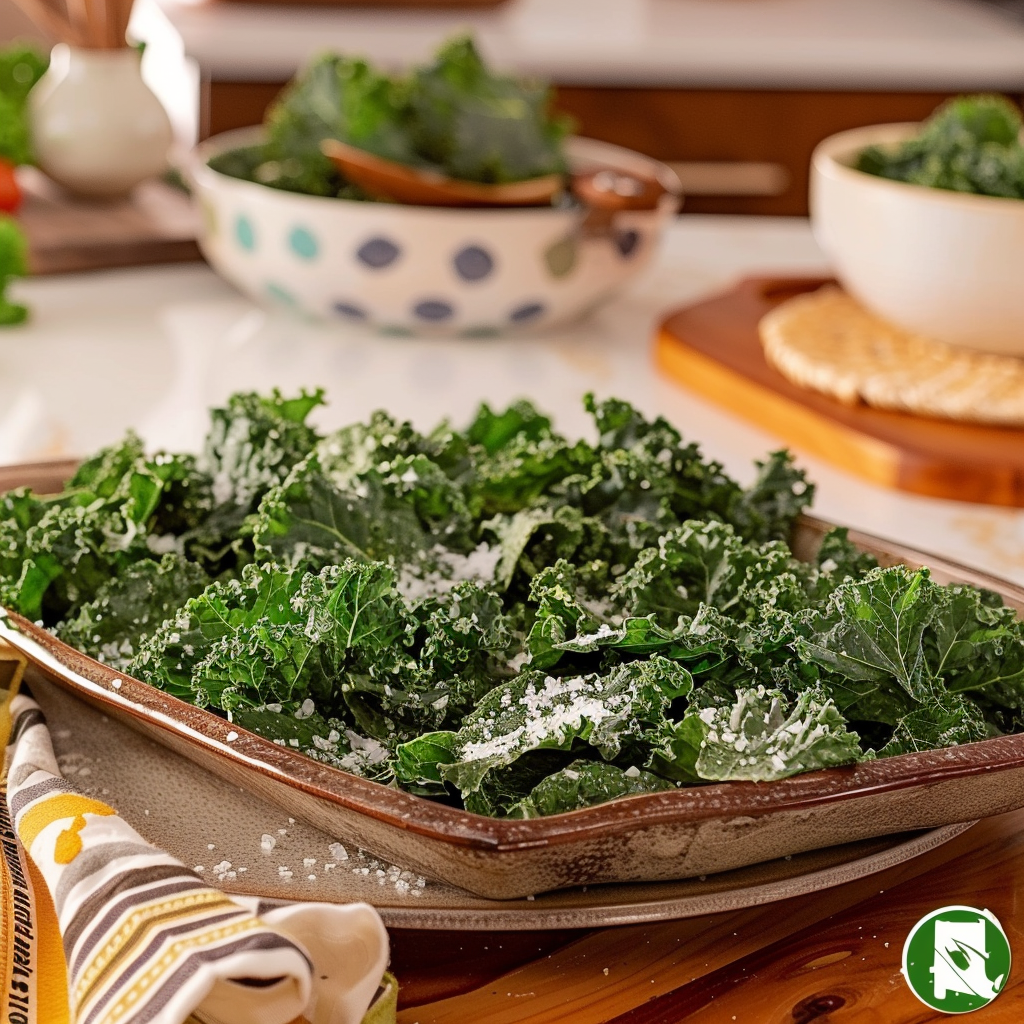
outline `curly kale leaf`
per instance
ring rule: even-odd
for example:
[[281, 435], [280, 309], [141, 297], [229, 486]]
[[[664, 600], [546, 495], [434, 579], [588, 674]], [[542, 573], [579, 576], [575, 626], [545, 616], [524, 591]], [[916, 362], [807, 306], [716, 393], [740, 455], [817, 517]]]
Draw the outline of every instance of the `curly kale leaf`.
[[729, 636], [704, 616], [681, 619], [676, 628], [669, 630], [660, 626], [652, 615], [644, 617], [627, 617], [618, 628], [605, 623], [593, 633], [579, 635], [555, 645], [558, 650], [580, 654], [600, 652], [613, 652], [624, 657], [641, 657], [658, 654], [671, 659], [686, 662], [690, 671], [695, 673], [707, 671], [722, 663], [731, 646]]
[[930, 674], [943, 681], [948, 692], [964, 694], [1015, 709], [1024, 708], [1024, 627], [1011, 608], [1002, 605], [997, 596], [970, 586], [952, 585], [934, 589], [936, 607], [929, 629], [924, 638], [924, 655]]
[[676, 788], [674, 784], [648, 772], [632, 767], [625, 770], [603, 762], [577, 760], [538, 783], [525, 798], [510, 808], [507, 816], [511, 818], [532, 818], [575, 810], [599, 804], [622, 797], [670, 790]]
[[395, 747], [395, 775], [397, 780], [406, 790], [421, 795], [439, 796], [446, 794], [446, 786], [441, 774], [441, 765], [451, 763], [455, 758], [455, 752], [458, 739], [457, 733], [450, 731], [427, 732]]
[[304, 390], [295, 398], [285, 398], [276, 389], [268, 397], [246, 392], [233, 395], [225, 406], [211, 410], [211, 426], [201, 455], [195, 464], [196, 473], [208, 480], [210, 511], [195, 527], [182, 535], [182, 543], [193, 556], [203, 561], [212, 573], [235, 570], [252, 556], [244, 551], [246, 539], [242, 526], [268, 490], [284, 482], [293, 466], [310, 454], [319, 439], [317, 432], [305, 422], [310, 412], [324, 402], [322, 389], [309, 393]]
[[581, 633], [589, 633], [598, 625], [578, 597], [578, 580], [576, 568], [561, 558], [554, 565], [539, 572], [531, 581], [530, 600], [537, 603], [534, 620], [526, 639], [526, 648], [529, 654], [529, 662], [532, 667], [542, 669], [550, 668], [561, 660], [565, 642], [574, 638]]
[[474, 419], [465, 432], [467, 440], [472, 444], [481, 446], [488, 456], [492, 456], [511, 442], [518, 438], [535, 441], [552, 435], [552, 426], [550, 418], [542, 414], [527, 400], [514, 403], [502, 412], [494, 412], [486, 402], [481, 404]]
[[707, 728], [694, 766], [697, 776], [708, 781], [747, 780], [757, 782], [772, 781], [807, 771], [850, 763], [863, 759], [858, 735], [848, 730], [845, 720], [831, 700], [811, 690], [803, 691], [791, 709], [784, 694], [759, 688], [738, 691], [732, 706], [706, 708], [698, 715]]
[[[545, 431], [521, 431], [492, 453], [482, 455], [476, 462], [474, 479], [471, 488], [471, 499], [484, 515], [512, 514], [529, 507], [543, 495], [552, 491], [565, 481], [589, 474], [595, 459], [593, 450], [584, 440], [571, 443], [556, 433]], [[568, 499], [559, 495], [560, 502]]]
[[342, 720], [331, 717], [326, 718], [314, 711], [306, 704], [295, 711], [286, 711], [279, 703], [267, 706], [234, 709], [229, 717], [232, 722], [280, 745], [299, 751], [312, 759], [342, 770], [381, 782], [389, 782], [393, 775], [389, 749], [373, 738], [362, 736]]
[[439, 51], [432, 65], [415, 70], [407, 91], [408, 122], [417, 155], [435, 165], [453, 178], [486, 183], [505, 183], [566, 171], [561, 145], [571, 126], [566, 118], [550, 116], [550, 90], [542, 83], [495, 74], [486, 67], [469, 36], [448, 41]]
[[303, 391], [296, 398], [284, 398], [276, 389], [268, 398], [251, 392], [231, 395], [226, 406], [211, 410], [211, 427], [197, 468], [211, 476], [214, 502], [218, 505], [229, 505], [250, 511], [269, 488], [283, 481], [292, 467], [311, 452], [319, 437], [316, 431], [305, 422], [311, 411], [323, 403], [323, 390], [310, 393]]
[[247, 564], [240, 579], [215, 582], [145, 641], [131, 665], [131, 671], [152, 684], [193, 703], [226, 711], [275, 703], [294, 708], [310, 699], [318, 709], [332, 713], [343, 709], [338, 677], [358, 656], [376, 657], [390, 650], [405, 634], [404, 609], [395, 591], [393, 571], [383, 564], [350, 562], [326, 568], [318, 574], [266, 565]]
[[367, 197], [344, 179], [320, 150], [324, 139], [337, 139], [379, 156], [411, 166], [431, 168], [454, 178], [491, 183], [515, 181], [566, 170], [561, 146], [569, 125], [567, 120], [549, 115], [549, 89], [538, 83], [493, 74], [482, 62], [470, 38], [458, 38], [442, 46], [432, 64], [414, 70], [409, 77], [391, 77], [364, 61], [328, 54], [310, 63], [269, 109], [265, 122], [267, 142], [248, 153], [238, 151], [217, 157], [210, 163], [219, 171], [282, 189], [317, 195], [359, 199]]
[[612, 592], [621, 605], [637, 615], [655, 614], [663, 621], [671, 621], [682, 615], [694, 615], [701, 605], [710, 605], [724, 614], [741, 620], [756, 616], [767, 604], [794, 612], [807, 605], [806, 584], [812, 578], [808, 568], [794, 559], [787, 546], [777, 540], [763, 544], [745, 543], [730, 525], [717, 521], [703, 522], [693, 520], [662, 534], [657, 547], [641, 550], [634, 564], [615, 585]]
[[795, 646], [801, 657], [825, 670], [823, 684], [849, 719], [886, 723], [894, 728], [892, 739], [881, 752], [887, 754], [982, 738], [985, 730], [982, 707], [1016, 711], [1024, 705], [1024, 629], [1011, 609], [1003, 607], [995, 596], [965, 585], [936, 586], [925, 571], [898, 567], [871, 570], [859, 580], [848, 580], [834, 591], [825, 610], [813, 612], [802, 621]]
[[848, 581], [834, 591], [825, 610], [817, 612], [810, 619], [807, 635], [798, 640], [797, 649], [801, 657], [850, 680], [868, 682], [893, 681], [912, 699], [921, 699], [929, 693], [928, 670], [924, 655], [923, 638], [933, 615], [932, 586], [926, 571], [897, 567], [873, 570], [858, 580]]
[[173, 553], [168, 553], [158, 562], [148, 558], [138, 562], [105, 582], [92, 601], [82, 606], [75, 617], [64, 620], [56, 629], [56, 635], [66, 643], [121, 671], [127, 671], [140, 640], [154, 631], [191, 599], [199, 596], [211, 581], [201, 566]]
[[859, 578], [878, 566], [877, 560], [870, 554], [859, 549], [849, 540], [847, 528], [837, 527], [828, 531], [823, 538], [814, 560], [817, 571], [810, 588], [811, 597], [816, 602], [824, 601], [837, 586], [846, 580]]
[[944, 104], [924, 123], [918, 136], [896, 145], [868, 147], [859, 154], [856, 167], [867, 173], [913, 184], [962, 192], [1009, 198], [1024, 199], [1024, 146], [1020, 141], [1022, 120], [1019, 109], [1005, 97], [992, 95], [960, 96]]
[[353, 558], [365, 561], [394, 559], [400, 562], [409, 562], [430, 545], [412, 504], [403, 504], [378, 474], [367, 474], [349, 489], [339, 489], [323, 471], [316, 456], [311, 455], [293, 468], [283, 484], [270, 490], [263, 499], [253, 526], [253, 537], [257, 557], [273, 559], [287, 565], [309, 564], [318, 568]]
[[[146, 536], [147, 525], [160, 500], [163, 483], [144, 458], [140, 439], [130, 433], [123, 442], [105, 449], [81, 466], [61, 495], [36, 499], [22, 492], [10, 511], [14, 514], [0, 525], [0, 551], [8, 551], [3, 587], [3, 602], [29, 618], [52, 625], [93, 599], [103, 586], [113, 577], [150, 554]], [[19, 565], [12, 545], [21, 545]]]
[[878, 752], [878, 756], [884, 757], [961, 744], [983, 739], [989, 734], [981, 709], [972, 701], [959, 694], [938, 691], [909, 708], [897, 718], [891, 739]]
[[406, 626], [405, 647], [355, 661], [348, 670], [342, 687], [346, 699], [361, 727], [371, 735], [390, 740], [406, 740], [424, 732], [455, 727], [500, 679], [507, 678], [506, 653], [512, 638], [499, 596], [473, 582], [465, 580], [444, 593], [420, 601], [410, 608]]
[[756, 461], [758, 475], [753, 485], [736, 498], [729, 511], [728, 519], [745, 539], [755, 541], [788, 541], [797, 518], [813, 501], [814, 485], [807, 480], [804, 471], [795, 466], [790, 452], [782, 450], [771, 453], [765, 462]]
[[[684, 667], [656, 655], [649, 660], [620, 665], [605, 676], [594, 675], [556, 678], [532, 670], [488, 692], [458, 732], [453, 763], [439, 767], [443, 778], [458, 788], [468, 809], [490, 812], [505, 807], [506, 798], [515, 795], [505, 772], [522, 758], [541, 752], [569, 752], [589, 746], [606, 759], [625, 758], [645, 761], [650, 751], [648, 737], [664, 725], [666, 710], [673, 700], [690, 692], [692, 677]], [[523, 769], [536, 763], [532, 757]]]
[[312, 62], [284, 91], [270, 108], [265, 121], [267, 141], [259, 163], [250, 173], [255, 180], [272, 187], [322, 196], [362, 197], [360, 192], [354, 193], [319, 147], [326, 138], [338, 139], [385, 158], [405, 163], [418, 163], [407, 128], [403, 85], [374, 69], [366, 61], [327, 54]]

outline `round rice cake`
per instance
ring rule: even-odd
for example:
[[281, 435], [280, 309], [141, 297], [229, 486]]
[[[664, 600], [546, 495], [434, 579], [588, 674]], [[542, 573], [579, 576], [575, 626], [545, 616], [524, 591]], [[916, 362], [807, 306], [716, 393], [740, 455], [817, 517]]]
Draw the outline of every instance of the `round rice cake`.
[[828, 286], [786, 301], [760, 320], [759, 330], [767, 361], [796, 385], [827, 394], [849, 405], [862, 403], [879, 408], [964, 421], [1005, 425], [1024, 425], [1024, 360], [959, 348], [903, 330], [875, 316], [838, 287]]

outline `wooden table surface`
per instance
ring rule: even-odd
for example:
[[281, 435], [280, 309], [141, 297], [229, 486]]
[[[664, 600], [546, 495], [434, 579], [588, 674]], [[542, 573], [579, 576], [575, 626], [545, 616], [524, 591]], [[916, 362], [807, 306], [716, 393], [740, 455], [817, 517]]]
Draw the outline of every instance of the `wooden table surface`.
[[992, 911], [1002, 923], [1016, 957], [1006, 989], [987, 1007], [974, 1012], [969, 1019], [984, 1024], [1024, 1020], [1024, 814], [1022, 810], [981, 822], [943, 847], [897, 868], [826, 891], [748, 910], [682, 921], [581, 932], [469, 933], [392, 930], [393, 968], [401, 984], [399, 1024], [712, 1024], [717, 1022], [922, 1024], [949, 1018], [919, 1003], [900, 975], [902, 946], [913, 925], [928, 912], [958, 903]]

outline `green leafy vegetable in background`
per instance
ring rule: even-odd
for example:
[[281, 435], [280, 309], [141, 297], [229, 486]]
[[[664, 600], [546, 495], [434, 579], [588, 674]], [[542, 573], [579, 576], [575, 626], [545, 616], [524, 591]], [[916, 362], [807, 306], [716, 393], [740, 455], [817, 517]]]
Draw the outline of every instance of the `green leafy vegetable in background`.
[[996, 95], [962, 96], [943, 104], [924, 124], [916, 137], [896, 145], [877, 145], [866, 148], [858, 155], [857, 168], [868, 173], [908, 183], [962, 192], [1001, 197], [1024, 199], [1024, 146], [1021, 141], [1022, 118], [1019, 110], [1009, 99]]
[[519, 818], [572, 810], [622, 796], [732, 780], [765, 783], [810, 770], [959, 743], [1021, 728], [1024, 715], [1024, 626], [995, 594], [964, 585], [938, 586], [923, 569], [883, 568], [834, 529], [809, 561], [796, 559], [785, 541], [814, 490], [784, 452], [770, 455], [745, 489], [666, 422], [619, 400], [584, 399], [595, 426], [590, 440], [569, 440], [526, 401], [498, 411], [484, 405], [464, 432], [444, 423], [426, 434], [383, 413], [324, 436], [308, 422], [324, 398], [318, 390], [294, 396], [239, 394], [212, 412], [212, 427], [201, 455], [148, 454], [134, 434], [85, 461], [59, 496], [15, 491], [0, 497], [0, 599], [92, 656], [324, 763], [477, 812]]
[[19, 44], [0, 50], [0, 158], [15, 166], [33, 163], [33, 157], [26, 108], [27, 94], [48, 68], [48, 59], [31, 47]]
[[413, 69], [408, 76], [391, 77], [362, 60], [329, 54], [314, 60], [283, 92], [265, 116], [266, 143], [221, 154], [211, 160], [211, 167], [220, 172], [289, 191], [354, 199], [367, 198], [358, 188], [345, 181], [319, 148], [323, 139], [337, 139], [384, 158], [464, 180], [487, 183], [513, 182], [566, 170], [561, 145], [570, 127], [566, 119], [550, 115], [550, 90], [542, 83], [496, 74], [486, 67], [470, 37], [459, 37], [443, 45], [430, 65]]
[[11, 326], [26, 322], [29, 312], [25, 306], [11, 301], [5, 293], [12, 279], [25, 276], [28, 272], [27, 251], [27, 242], [21, 229], [13, 219], [0, 215], [0, 326]]

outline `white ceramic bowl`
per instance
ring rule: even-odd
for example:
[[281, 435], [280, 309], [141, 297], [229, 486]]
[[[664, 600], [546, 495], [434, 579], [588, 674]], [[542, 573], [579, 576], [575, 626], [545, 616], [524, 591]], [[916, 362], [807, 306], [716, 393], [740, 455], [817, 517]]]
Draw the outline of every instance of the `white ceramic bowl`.
[[[447, 209], [325, 198], [290, 193], [216, 173], [206, 162], [217, 153], [259, 142], [259, 128], [228, 132], [207, 141], [195, 149], [189, 169], [203, 214], [202, 252], [217, 271], [255, 299], [287, 306], [315, 318], [366, 322], [393, 334], [436, 333], [484, 336], [514, 328], [544, 328], [572, 320], [605, 300], [648, 264], [680, 200], [666, 193], [655, 211], [621, 212], [603, 229], [584, 228], [579, 209]], [[658, 177], [667, 189], [679, 191], [678, 179], [665, 164], [615, 146], [577, 137], [567, 144], [573, 170], [607, 167]]]
[[919, 124], [891, 124], [842, 132], [823, 141], [812, 154], [810, 207], [815, 234], [844, 287], [868, 308], [896, 325], [953, 344], [991, 352], [1024, 356], [1024, 201], [967, 194], [897, 182], [858, 171], [853, 166], [860, 151], [870, 145], [898, 142], [919, 131]]

